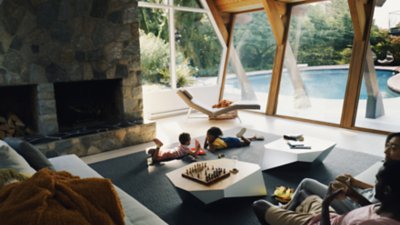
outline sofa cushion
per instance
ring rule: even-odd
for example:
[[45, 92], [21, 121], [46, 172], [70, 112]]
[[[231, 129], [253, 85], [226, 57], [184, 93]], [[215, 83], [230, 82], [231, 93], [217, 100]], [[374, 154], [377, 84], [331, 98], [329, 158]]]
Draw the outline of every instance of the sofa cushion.
[[4, 138], [6, 139], [4, 141], [8, 144], [14, 149], [27, 161], [30, 166], [36, 170], [39, 170], [43, 168], [48, 168], [52, 170], [54, 170], [54, 168], [50, 161], [46, 158], [44, 154], [41, 152], [34, 146], [28, 142], [18, 138]]
[[35, 173], [36, 172], [27, 162], [27, 161], [5, 142], [1, 140], [0, 141], [0, 168], [13, 168], [19, 172], [20, 173], [25, 174], [29, 176]]

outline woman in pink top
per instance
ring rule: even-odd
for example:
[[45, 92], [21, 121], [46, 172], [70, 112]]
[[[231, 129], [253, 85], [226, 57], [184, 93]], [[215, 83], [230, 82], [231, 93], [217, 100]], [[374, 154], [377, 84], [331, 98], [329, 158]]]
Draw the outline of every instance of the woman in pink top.
[[156, 148], [149, 149], [147, 153], [151, 156], [152, 160], [152, 164], [153, 163], [164, 161], [169, 161], [175, 159], [180, 159], [186, 156], [188, 157], [190, 161], [195, 161], [198, 154], [201, 148], [200, 144], [198, 140], [195, 140], [195, 150], [193, 153], [189, 147], [191, 143], [191, 138], [189, 133], [182, 133], [179, 135], [179, 139], [180, 145], [175, 148], [171, 149], [161, 149], [161, 148], [163, 144], [158, 138], [153, 139], [153, 143], [154, 141], [156, 145]]
[[400, 161], [396, 160], [392, 160], [384, 163], [376, 176], [377, 182], [375, 186], [375, 196], [381, 203], [369, 205], [355, 209], [343, 215], [336, 214], [330, 206], [331, 202], [335, 199], [343, 199], [347, 196], [351, 198], [353, 194], [342, 183], [335, 181], [330, 184], [327, 195], [323, 200], [319, 197], [315, 195], [307, 196], [303, 193], [305, 200], [293, 211], [278, 207], [264, 200], [258, 200], [259, 204], [263, 201], [265, 211], [263, 213], [257, 212], [255, 213], [262, 224], [277, 225], [376, 225], [380, 224], [389, 225], [400, 225], [400, 207], [398, 206], [400, 202], [400, 180], [398, 176], [398, 171], [400, 171]]

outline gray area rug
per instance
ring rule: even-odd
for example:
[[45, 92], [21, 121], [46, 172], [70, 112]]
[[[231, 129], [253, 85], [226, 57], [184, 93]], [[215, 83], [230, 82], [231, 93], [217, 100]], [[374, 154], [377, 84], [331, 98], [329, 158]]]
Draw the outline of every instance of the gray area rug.
[[[105, 177], [110, 178], [117, 185], [158, 215], [169, 224], [184, 225], [190, 224], [194, 225], [201, 224], [216, 225], [226, 224], [233, 225], [237, 224], [244, 225], [259, 224], [251, 208], [252, 201], [262, 198], [275, 202], [271, 195], [276, 186], [282, 185], [294, 187], [305, 177], [314, 178], [326, 184], [339, 174], [348, 173], [355, 175], [365, 170], [381, 158], [371, 155], [358, 152], [334, 148], [322, 163], [307, 164], [303, 163], [295, 163], [275, 168], [263, 172], [264, 181], [268, 192], [268, 196], [225, 199], [207, 206], [202, 205], [194, 201], [182, 201], [165, 174], [188, 163], [181, 160], [175, 160], [148, 167], [146, 159], [147, 155], [143, 152], [137, 153], [92, 164], [90, 166]], [[255, 134], [264, 136], [265, 140], [253, 142], [247, 147], [219, 151], [215, 153], [207, 152], [206, 156], [200, 156], [199, 160], [216, 159], [218, 154], [223, 154], [229, 158], [233, 155], [239, 156], [239, 160], [251, 162], [257, 162], [266, 143], [281, 138], [276, 135], [253, 130], [248, 130], [244, 136], [251, 136]], [[234, 136], [239, 128], [224, 131], [225, 136]], [[205, 137], [199, 137], [200, 142], [203, 143]]]

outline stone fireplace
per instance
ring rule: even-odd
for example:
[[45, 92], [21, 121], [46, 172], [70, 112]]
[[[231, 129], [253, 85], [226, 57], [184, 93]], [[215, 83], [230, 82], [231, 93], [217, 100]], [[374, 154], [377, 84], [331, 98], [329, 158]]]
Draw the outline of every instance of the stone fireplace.
[[[0, 136], [18, 136], [31, 142], [48, 155], [55, 155], [72, 153], [82, 156], [150, 141], [155, 136], [155, 124], [143, 121], [142, 93], [140, 71], [140, 56], [137, 10], [137, 1], [104, 0], [4, 0], [0, 5]], [[16, 129], [8, 123], [14, 119], [19, 126], [24, 129]], [[5, 126], [9, 126], [7, 131], [1, 133]]]
[[54, 83], [54, 93], [56, 101], [56, 108], [59, 130], [65, 132], [94, 127], [106, 127], [117, 123], [123, 120], [123, 105], [122, 96], [119, 91], [121, 87], [121, 79], [114, 79], [110, 80], [85, 81], [79, 82], [70, 82]]

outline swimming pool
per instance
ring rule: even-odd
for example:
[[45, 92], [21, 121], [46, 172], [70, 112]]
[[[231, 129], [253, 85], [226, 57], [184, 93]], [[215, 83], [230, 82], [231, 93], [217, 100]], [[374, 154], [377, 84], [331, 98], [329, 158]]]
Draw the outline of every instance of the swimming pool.
[[[315, 70], [304, 70], [300, 72], [307, 92], [310, 97], [333, 99], [344, 99], [345, 90], [348, 74], [348, 69], [319, 69]], [[379, 89], [383, 98], [389, 98], [400, 97], [400, 94], [391, 91], [387, 86], [387, 80], [396, 73], [395, 71], [378, 69], [376, 70]], [[265, 93], [268, 92], [271, 78], [271, 73], [266, 73], [262, 74], [252, 75], [247, 76], [255, 92], [261, 92]], [[288, 74], [283, 71], [280, 92], [281, 95], [293, 95], [293, 89]], [[239, 82], [237, 78], [227, 78], [226, 83], [227, 87], [236, 88], [240, 88]], [[366, 99], [367, 95], [365, 86], [363, 81], [361, 90], [360, 99]]]

